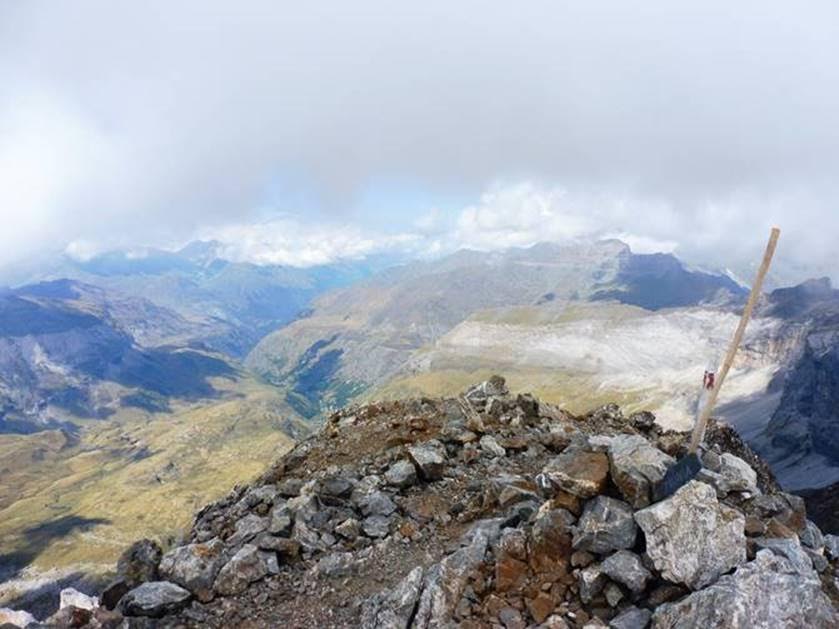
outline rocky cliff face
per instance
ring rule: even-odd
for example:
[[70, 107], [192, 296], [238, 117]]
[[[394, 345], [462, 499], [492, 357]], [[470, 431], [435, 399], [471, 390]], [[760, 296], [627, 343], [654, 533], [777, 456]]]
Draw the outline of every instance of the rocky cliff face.
[[576, 418], [529, 395], [509, 396], [503, 378], [493, 378], [452, 399], [424, 399], [352, 407], [331, 416], [319, 435], [301, 443], [253, 484], [235, 489], [226, 498], [201, 510], [183, 543], [164, 552], [149, 540], [134, 545], [121, 560], [117, 578], [94, 603], [66, 604], [51, 621], [94, 626], [204, 627], [254, 626], [335, 627], [619, 627], [835, 627], [839, 622], [837, 578], [839, 538], [824, 535], [807, 519], [802, 499], [781, 492], [768, 469], [731, 429], [719, 424], [711, 428], [700, 474], [668, 499], [655, 501], [653, 487], [684, 450], [687, 434], [660, 430], [649, 412], [626, 417], [613, 405]]

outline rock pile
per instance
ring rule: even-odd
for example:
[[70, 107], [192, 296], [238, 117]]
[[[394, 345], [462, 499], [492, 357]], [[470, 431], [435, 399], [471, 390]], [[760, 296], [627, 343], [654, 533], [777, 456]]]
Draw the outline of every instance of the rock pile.
[[64, 611], [63, 619], [74, 626], [200, 627], [260, 626], [400, 628], [463, 627], [545, 628], [744, 627], [839, 627], [837, 572], [839, 541], [807, 521], [802, 500], [781, 492], [763, 467], [753, 469], [754, 456], [725, 425], [712, 425], [700, 475], [664, 501], [653, 502], [654, 486], [685, 449], [686, 434], [661, 431], [648, 412], [625, 417], [613, 404], [578, 418], [528, 395], [510, 396], [501, 377], [474, 386], [458, 399], [426, 399], [353, 407], [334, 414], [317, 436], [299, 444], [253, 485], [239, 488], [199, 512], [185, 543], [162, 553], [152, 541], [135, 544], [120, 563], [119, 576], [84, 613]]

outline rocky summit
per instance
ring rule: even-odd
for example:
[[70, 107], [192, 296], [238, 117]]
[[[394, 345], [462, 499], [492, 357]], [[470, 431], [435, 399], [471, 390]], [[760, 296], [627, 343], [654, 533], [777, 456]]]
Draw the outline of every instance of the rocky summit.
[[[101, 627], [356, 627], [389, 629], [454, 627], [522, 629], [532, 627], [559, 629], [606, 627], [625, 629], [692, 627], [823, 628], [839, 626], [839, 538], [824, 534], [808, 519], [802, 499], [782, 492], [766, 467], [726, 424], [712, 423], [707, 436], [700, 474], [669, 497], [656, 503], [654, 486], [686, 451], [687, 433], [663, 431], [648, 413], [626, 416], [613, 404], [578, 417], [528, 395], [511, 396], [498, 376], [455, 398], [375, 403], [334, 412], [318, 434], [300, 443], [250, 486], [238, 487], [223, 499], [202, 509], [181, 544], [165, 550], [145, 539], [127, 550], [112, 582], [97, 598], [67, 593], [58, 612], [43, 623], [50, 626]], [[0, 624], [39, 626], [35, 619], [3, 609]]]

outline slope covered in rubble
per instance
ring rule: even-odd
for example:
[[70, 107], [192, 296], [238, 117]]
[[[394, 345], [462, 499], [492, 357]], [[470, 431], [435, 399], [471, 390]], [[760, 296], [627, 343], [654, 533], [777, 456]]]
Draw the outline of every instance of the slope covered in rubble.
[[666, 500], [654, 502], [652, 488], [684, 452], [687, 434], [662, 430], [648, 412], [625, 417], [614, 404], [577, 418], [529, 395], [509, 396], [502, 378], [495, 377], [452, 399], [418, 399], [352, 407], [332, 415], [318, 435], [298, 444], [251, 486], [237, 488], [222, 500], [201, 510], [182, 544], [164, 551], [148, 539], [136, 544], [122, 557], [116, 579], [95, 600], [72, 598], [50, 621], [78, 626], [195, 627], [549, 627], [835, 627], [839, 622], [837, 580], [839, 538], [822, 534], [806, 517], [803, 500], [780, 491], [767, 466], [724, 424], [711, 425], [700, 475]]

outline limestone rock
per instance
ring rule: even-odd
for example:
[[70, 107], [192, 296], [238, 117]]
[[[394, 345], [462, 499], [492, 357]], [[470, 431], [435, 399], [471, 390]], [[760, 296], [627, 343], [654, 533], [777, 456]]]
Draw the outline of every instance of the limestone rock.
[[621, 550], [606, 558], [600, 565], [601, 570], [612, 579], [624, 585], [634, 592], [638, 593], [643, 591], [647, 582], [653, 575], [644, 566], [640, 558], [635, 554], [627, 550]]
[[153, 581], [144, 583], [128, 592], [120, 601], [120, 610], [127, 616], [143, 616], [155, 618], [177, 611], [185, 606], [191, 597], [190, 593], [185, 589], [173, 583], [165, 581]]
[[363, 629], [407, 629], [417, 605], [422, 588], [424, 574], [422, 567], [415, 567], [393, 590], [383, 592], [367, 600], [362, 607], [360, 627]]
[[388, 469], [384, 475], [385, 481], [389, 484], [396, 487], [403, 488], [413, 485], [417, 482], [417, 474], [416, 469], [411, 462], [403, 459], [395, 463]]
[[744, 460], [730, 453], [725, 452], [720, 457], [720, 468], [719, 473], [723, 481], [722, 489], [727, 492], [738, 491], [742, 491], [757, 492], [757, 475], [754, 469]]
[[669, 467], [675, 463], [674, 459], [649, 443], [646, 439], [638, 435], [616, 435], [609, 440], [608, 451], [611, 476], [627, 502], [637, 509], [649, 506], [651, 499], [651, 490], [665, 475]]
[[608, 553], [612, 551], [631, 548], [635, 543], [637, 532], [637, 528], [631, 507], [625, 502], [605, 496], [599, 496], [587, 502], [575, 530], [573, 538], [573, 549], [584, 550], [600, 554]]
[[626, 609], [610, 621], [609, 625], [610, 629], [645, 629], [649, 624], [652, 614], [648, 609], [642, 609], [633, 606]]
[[602, 492], [608, 479], [609, 469], [609, 462], [607, 456], [603, 453], [576, 449], [561, 453], [546, 465], [542, 472], [546, 478], [563, 490], [583, 498], [589, 498]]
[[652, 627], [659, 629], [682, 627], [701, 627], [705, 629], [727, 629], [731, 627], [747, 627], [751, 629], [826, 629], [839, 626], [839, 615], [821, 588], [820, 582], [815, 573], [804, 577], [786, 558], [775, 555], [770, 550], [760, 550], [754, 561], [741, 566], [731, 575], [724, 575], [714, 584], [696, 592], [678, 602], [665, 604], [657, 608], [652, 618]]
[[412, 445], [407, 448], [408, 453], [418, 470], [422, 478], [427, 481], [433, 481], [440, 480], [443, 476], [446, 461], [444, 448], [441, 443], [435, 440]]
[[468, 580], [469, 574], [483, 562], [490, 538], [487, 528], [476, 526], [472, 531], [468, 545], [456, 551], [428, 570], [413, 624], [414, 629], [425, 629], [449, 626], [452, 622], [453, 613], [460, 599]]
[[745, 517], [737, 511], [718, 502], [714, 488], [697, 481], [691, 481], [669, 498], [635, 513], [635, 520], [645, 533], [648, 553], [658, 571], [667, 579], [673, 582], [684, 583], [693, 589], [699, 589], [714, 581], [722, 574], [746, 561], [746, 544], [744, 532]]
[[[257, 546], [250, 544], [246, 544], [221, 568], [215, 581], [214, 588], [217, 593], [223, 595], [231, 595], [243, 592], [247, 587], [249, 583], [256, 581], [266, 576], [273, 567], [269, 561], [269, 551], [259, 551]], [[276, 557], [274, 553], [274, 560], [276, 563]]]
[[185, 588], [202, 600], [208, 600], [212, 594], [212, 587], [216, 577], [224, 561], [224, 545], [217, 537], [205, 543], [197, 543], [174, 548], [165, 554], [160, 563], [160, 573], [163, 578]]
[[74, 607], [78, 609], [91, 610], [99, 607], [99, 598], [87, 595], [73, 588], [66, 588], [61, 590], [60, 597], [59, 609], [63, 609], [67, 607]]
[[14, 610], [7, 608], [0, 608], [0, 627], [8, 625], [23, 628], [31, 624], [36, 624], [37, 620], [33, 615], [28, 612], [20, 610]]

